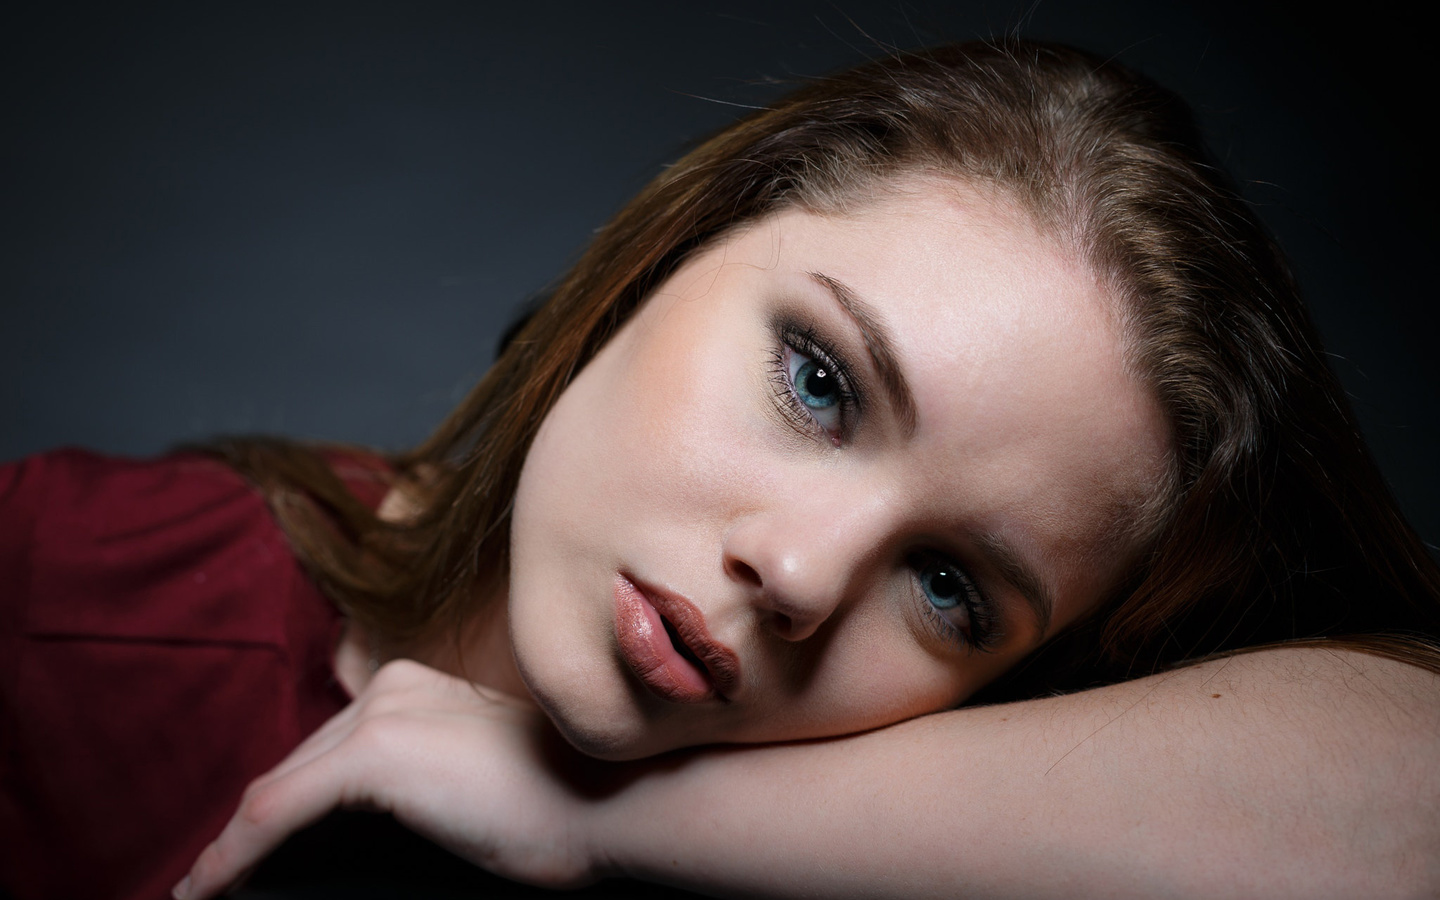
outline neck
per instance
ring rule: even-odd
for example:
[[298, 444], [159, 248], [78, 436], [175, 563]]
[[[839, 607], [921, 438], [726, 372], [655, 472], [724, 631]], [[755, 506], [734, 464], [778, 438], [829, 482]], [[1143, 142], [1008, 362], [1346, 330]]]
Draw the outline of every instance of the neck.
[[511, 646], [508, 624], [506, 584], [503, 579], [499, 586], [476, 604], [476, 611], [472, 613], [458, 633], [448, 629], [420, 643], [409, 656], [427, 665], [492, 689], [529, 701], [530, 694], [519, 674]]
[[387, 652], [384, 643], [355, 621], [348, 622], [334, 657], [334, 669], [338, 680], [352, 698], [364, 692], [379, 665], [402, 656], [528, 702], [532, 699], [518, 671], [509, 639], [507, 605], [503, 578], [501, 586], [476, 604], [476, 610], [458, 631], [447, 629], [419, 641], [400, 653]]
[[[362, 691], [379, 665], [397, 656], [404, 656], [456, 676], [527, 701], [532, 699], [518, 672], [508, 634], [508, 576], [502, 573], [476, 588], [472, 609], [458, 633], [447, 629], [425, 637], [398, 653], [388, 652], [384, 644], [351, 621], [336, 655], [336, 672], [343, 686], [355, 697]], [[389, 491], [377, 510], [378, 517], [385, 521], [404, 522], [419, 514], [422, 506], [410, 487], [402, 483]], [[433, 472], [422, 466], [416, 477], [428, 481]]]

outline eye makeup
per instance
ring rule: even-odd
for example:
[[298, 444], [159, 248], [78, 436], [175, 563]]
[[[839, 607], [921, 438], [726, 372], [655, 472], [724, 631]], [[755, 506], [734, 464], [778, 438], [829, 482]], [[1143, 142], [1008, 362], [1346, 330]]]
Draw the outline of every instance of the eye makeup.
[[774, 337], [774, 345], [771, 352], [771, 378], [778, 410], [789, 424], [804, 435], [823, 438], [835, 447], [841, 446], [853, 436], [863, 408], [864, 387], [861, 380], [834, 341], [823, 335], [813, 323], [791, 312], [778, 314], [771, 326]]
[[1004, 640], [1000, 611], [997, 606], [980, 588], [965, 568], [944, 554], [928, 550], [915, 553], [908, 561], [914, 572], [915, 595], [926, 623], [942, 641], [988, 653]]

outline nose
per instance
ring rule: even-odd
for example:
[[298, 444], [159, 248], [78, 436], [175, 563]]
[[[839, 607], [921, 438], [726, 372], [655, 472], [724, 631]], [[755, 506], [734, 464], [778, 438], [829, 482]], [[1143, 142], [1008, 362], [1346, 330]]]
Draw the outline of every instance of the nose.
[[870, 502], [847, 503], [840, 509], [816, 509], [812, 503], [803, 507], [776, 508], [745, 515], [732, 524], [723, 541], [723, 566], [728, 577], [743, 587], [768, 628], [784, 640], [801, 641], [811, 636], [855, 594], [865, 571], [883, 543], [883, 517], [877, 497]]

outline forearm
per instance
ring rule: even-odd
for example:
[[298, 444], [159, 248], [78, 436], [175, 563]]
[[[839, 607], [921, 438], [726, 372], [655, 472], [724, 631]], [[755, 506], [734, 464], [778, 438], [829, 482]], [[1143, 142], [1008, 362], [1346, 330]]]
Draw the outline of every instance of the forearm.
[[1293, 895], [1306, 897], [1411, 895], [1440, 886], [1440, 828], [1433, 811], [1440, 807], [1440, 679], [1409, 667], [1356, 654], [1296, 650], [1248, 655], [1077, 695], [952, 712], [841, 741], [704, 753], [678, 767], [656, 769], [603, 804], [597, 823], [603, 851], [618, 872], [724, 894], [793, 896], [1000, 897]]

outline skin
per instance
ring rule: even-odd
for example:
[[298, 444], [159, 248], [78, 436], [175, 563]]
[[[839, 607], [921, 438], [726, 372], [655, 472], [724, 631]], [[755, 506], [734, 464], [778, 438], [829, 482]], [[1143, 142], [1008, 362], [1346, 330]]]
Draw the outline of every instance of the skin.
[[[1157, 406], [1127, 370], [1111, 302], [1088, 272], [1002, 197], [947, 180], [912, 176], [843, 216], [790, 210], [728, 235], [678, 269], [579, 375], [547, 417], [526, 461], [516, 498], [509, 589], [479, 602], [458, 656], [448, 635], [421, 649], [416, 659], [514, 696], [536, 699], [574, 745], [595, 756], [626, 759], [702, 743], [759, 742], [852, 733], [957, 704], [1089, 609], [1135, 554], [1108, 526], [1150, 498], [1165, 459], [1167, 430]], [[619, 572], [690, 598], [714, 638], [736, 651], [744, 678], [726, 698], [689, 706], [659, 699], [639, 685], [617, 649], [613, 582]], [[851, 367], [863, 408], [795, 409], [786, 402], [796, 372], [775, 372], [777, 352], [807, 360], [774, 325], [783, 311], [826, 336]], [[964, 566], [993, 608], [992, 638], [979, 650], [975, 628], [937, 636], [915, 570], [933, 554]], [[865, 306], [868, 326], [881, 329], [915, 408], [898, 408], [882, 388], [858, 323], [829, 286], [842, 283]], [[336, 653], [336, 673], [354, 696], [367, 686], [377, 643], [352, 624]], [[1037, 591], [995, 564], [984, 538], [999, 535], [1055, 602], [1044, 624], [1024, 599]], [[381, 516], [398, 520], [416, 512], [398, 488], [381, 504]]]
[[[1108, 537], [1113, 516], [1150, 496], [1165, 463], [1167, 432], [1157, 405], [1127, 369], [1110, 299], [1087, 271], [1003, 199], [947, 181], [912, 177], [843, 216], [788, 210], [732, 234], [682, 265], [576, 378], [544, 421], [523, 469], [515, 503], [508, 622], [515, 661], [529, 691], [570, 742], [589, 755], [624, 760], [700, 744], [812, 738], [867, 730], [959, 703], [1091, 607], [1127, 566], [1137, 548]], [[617, 646], [614, 586], [618, 574], [685, 596], [699, 610], [712, 637], [736, 653], [742, 677], [729, 696], [690, 704], [662, 698], [641, 685]], [[978, 632], [938, 635], [916, 569], [938, 564], [936, 553], [964, 567], [994, 607], [993, 647], [976, 650]], [[785, 314], [820, 333], [851, 371], [860, 409], [792, 407], [796, 367], [819, 352], [773, 326]], [[913, 418], [883, 390], [859, 324], [828, 286], [841, 283], [860, 299], [914, 396]], [[986, 535], [1003, 538], [1055, 599], [1046, 632], [1016, 583], [986, 550]]]
[[659, 764], [598, 764], [560, 744], [546, 718], [531, 706], [406, 660], [388, 664], [358, 699], [248, 790], [238, 812], [176, 892], [185, 900], [215, 896], [294, 832], [341, 805], [392, 812], [405, 825], [498, 874], [549, 887], [575, 887], [617, 873], [735, 897], [978, 898], [1166, 897], [1429, 898], [1440, 892], [1440, 769], [1440, 676], [1391, 660], [1314, 648], [1258, 652], [1071, 695], [939, 713], [857, 736], [817, 742], [687, 752]]
[[[589, 440], [616, 441], [624, 462], [674, 480], [636, 483], [607, 499], [654, 513], [718, 476], [747, 502], [702, 506], [684, 521], [658, 521], [659, 561], [709, 559], [709, 582], [669, 584], [702, 604], [712, 632], [738, 650], [761, 698], [707, 737], [738, 740], [795, 725], [767, 709], [765, 696], [855, 718], [906, 708], [899, 695], [871, 691], [849, 705], [821, 662], [797, 682], [781, 662], [832, 628], [824, 649], [845, 647], [850, 616], [884, 632], [887, 593], [845, 589], [897, 577], [886, 534], [906, 534], [893, 505], [858, 504], [826, 479], [879, 489], [919, 505], [944, 489], [955, 529], [1009, 526], [1061, 595], [1052, 629], [1078, 615], [1087, 595], [1073, 586], [1105, 581], [1093, 540], [1108, 522], [1064, 519], [1084, 496], [1133, 497], [1164, 449], [1142, 395], [1098, 432], [1066, 402], [1014, 427], [1013, 395], [1051, 371], [1059, 391], [1075, 385], [1045, 366], [1102, 345], [1124, 379], [1104, 297], [1057, 249], [1002, 205], [962, 190], [920, 201], [902, 191], [849, 217], [774, 218], [681, 270], [595, 365], [589, 404], [563, 402], [526, 472], [528, 504], [553, 489], [569, 503], [557, 547], [520, 559], [541, 600], [569, 590], [564, 602], [514, 607], [515, 658], [546, 709], [403, 659], [385, 666], [350, 706], [251, 787], [235, 817], [176, 891], [183, 898], [215, 896], [290, 834], [341, 805], [381, 809], [466, 858], [505, 876], [559, 888], [619, 873], [729, 896], [998, 897], [1434, 896], [1440, 888], [1439, 841], [1440, 676], [1390, 660], [1315, 648], [1257, 652], [1067, 696], [944, 712], [839, 739], [683, 752], [661, 763], [598, 763], [557, 739], [555, 724], [579, 747], [618, 756], [665, 746], [696, 729], [694, 706], [668, 712], [619, 671], [605, 624], [605, 578], [613, 566], [659, 563], [622, 558], [637, 522], [624, 516], [592, 518], [596, 496], [564, 492]], [[951, 453], [887, 467], [898, 432], [836, 445], [795, 431], [770, 451], [748, 438], [765, 430], [764, 380], [714, 361], [707, 341], [674, 344], [672, 326], [700, 315], [742, 349], [754, 340], [755, 308], [784, 273], [824, 265], [883, 309], [904, 360], [948, 365], [948, 379], [915, 381], [921, 419], [944, 397], [972, 428], [948, 431]], [[955, 658], [950, 681], [928, 677], [946, 668], [900, 648], [868, 676], [908, 689], [942, 683], [962, 695], [989, 676], [968, 653]], [[1068, 342], [1005, 338], [1067, 287]], [[837, 587], [819, 608], [798, 602], [817, 593], [760, 590], [778, 559], [782, 576], [824, 571]], [[703, 414], [749, 410], [712, 434], [690, 402], [699, 390], [648, 394], [627, 372], [705, 388]], [[730, 453], [772, 453], [783, 474], [753, 487], [724, 465]], [[1128, 428], [1129, 472], [1080, 464], [1087, 450]], [[1008, 366], [1010, 396], [986, 396], [968, 376]], [[581, 687], [551, 641], [568, 641], [597, 678]], [[988, 267], [987, 247], [1026, 247], [1032, 266]], [[909, 254], [941, 236], [958, 242], [917, 267]], [[871, 535], [860, 557], [832, 552], [841, 541]], [[1023, 618], [1006, 632], [1021, 647], [1038, 639]], [[544, 504], [517, 516], [517, 530], [543, 525]], [[854, 239], [830, 259], [811, 258], [849, 230]], [[734, 544], [731, 536], [770, 522], [763, 541]], [[879, 283], [866, 279], [898, 257], [912, 262]], [[1037, 450], [1047, 439], [1071, 445], [1058, 461]], [[1038, 475], [1050, 490], [1025, 494], [1024, 485]], [[924, 305], [946, 289], [953, 306]], [[949, 343], [922, 340], [945, 325]], [[1094, 384], [1068, 401], [1094, 401]], [[768, 254], [742, 255], [747, 239]], [[587, 714], [592, 701], [614, 725]]]

